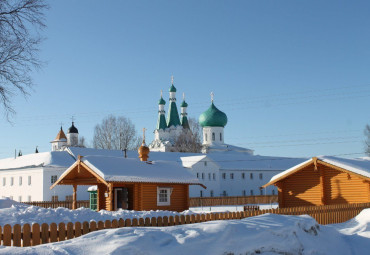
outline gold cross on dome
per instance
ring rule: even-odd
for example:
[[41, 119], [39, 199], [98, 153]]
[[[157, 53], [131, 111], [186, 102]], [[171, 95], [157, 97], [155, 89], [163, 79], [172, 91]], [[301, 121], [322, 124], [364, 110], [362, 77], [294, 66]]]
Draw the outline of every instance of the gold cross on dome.
[[163, 90], [159, 91], [161, 92], [161, 99], [163, 96]]
[[214, 99], [214, 93], [212, 91], [210, 95], [211, 95], [211, 100], [213, 103]]
[[183, 91], [183, 99], [185, 102], [185, 93]]
[[73, 115], [71, 118], [72, 122], [74, 122], [75, 118]]
[[173, 86], [174, 82], [174, 77], [175, 76], [171, 75], [171, 83]]
[[146, 128], [143, 128], [143, 141], [145, 141], [145, 134]]

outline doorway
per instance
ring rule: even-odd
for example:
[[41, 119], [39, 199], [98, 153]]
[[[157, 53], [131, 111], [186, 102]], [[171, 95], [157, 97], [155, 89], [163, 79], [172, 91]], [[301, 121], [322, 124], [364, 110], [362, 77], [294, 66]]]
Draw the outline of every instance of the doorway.
[[114, 188], [114, 210], [116, 211], [119, 209], [128, 209], [128, 190], [129, 189], [121, 187], [123, 188]]

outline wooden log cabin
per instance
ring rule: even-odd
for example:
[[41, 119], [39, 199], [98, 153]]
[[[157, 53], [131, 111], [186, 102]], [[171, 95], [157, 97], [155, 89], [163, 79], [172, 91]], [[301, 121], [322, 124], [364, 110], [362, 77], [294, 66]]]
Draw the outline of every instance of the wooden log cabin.
[[147, 210], [158, 210], [183, 211], [189, 209], [189, 185], [200, 185], [205, 188], [193, 174], [176, 162], [160, 161], [147, 162], [149, 150], [142, 146], [139, 150], [139, 154], [142, 161], [136, 159], [120, 157], [92, 156], [78, 157], [78, 160], [64, 172], [56, 182], [50, 187], [51, 189], [58, 185], [73, 185], [73, 209], [77, 208], [77, 189], [78, 185], [97, 185], [97, 210], [104, 209], [110, 211], [121, 209], [136, 210], [140, 211]]
[[274, 176], [269, 182], [261, 187], [266, 187], [270, 185], [275, 185], [278, 189], [278, 199], [280, 208], [319, 205], [347, 204], [354, 203], [365, 203], [370, 202], [370, 158], [349, 159], [327, 156], [321, 156], [319, 157], [314, 157], [279, 174]]

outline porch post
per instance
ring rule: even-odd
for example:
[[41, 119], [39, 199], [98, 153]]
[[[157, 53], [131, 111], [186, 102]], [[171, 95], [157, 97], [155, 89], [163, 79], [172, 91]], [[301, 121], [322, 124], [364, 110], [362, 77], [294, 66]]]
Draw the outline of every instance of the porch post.
[[108, 188], [109, 196], [108, 194], [109, 198], [108, 209], [109, 211], [113, 211], [113, 203], [114, 205], [113, 196], [113, 184], [111, 183], [109, 183]]
[[77, 184], [73, 184], [73, 199], [72, 206], [72, 210], [76, 210], [77, 208]]

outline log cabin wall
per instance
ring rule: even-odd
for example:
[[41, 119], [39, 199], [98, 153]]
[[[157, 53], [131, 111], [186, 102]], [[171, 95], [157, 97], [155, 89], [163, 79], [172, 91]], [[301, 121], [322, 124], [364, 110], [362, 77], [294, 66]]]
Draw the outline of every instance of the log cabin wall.
[[98, 211], [102, 209], [106, 209], [105, 195], [104, 195], [107, 190], [106, 185], [104, 184], [98, 184], [97, 187], [97, 199], [98, 199], [97, 203], [98, 207], [97, 209]]
[[370, 201], [370, 185], [368, 181], [353, 174], [341, 171], [329, 166], [318, 163], [316, 171], [313, 163], [310, 165], [276, 183], [278, 187], [279, 197], [279, 208], [290, 207], [310, 206], [358, 203], [366, 203]]
[[[108, 191], [106, 185], [102, 184], [98, 184], [98, 210], [104, 209], [108, 211], [111, 205], [114, 211], [114, 203], [115, 199], [114, 194], [114, 188], [119, 188], [123, 187], [128, 189], [128, 209], [140, 211], [145, 210], [168, 210], [181, 212], [189, 209], [189, 184], [166, 184], [134, 183], [110, 183], [113, 188], [111, 197], [105, 197], [104, 193]], [[172, 193], [170, 197], [170, 206], [157, 206], [157, 187], [172, 188]]]
[[368, 182], [364, 182], [364, 178], [360, 178], [355, 175], [344, 172], [331, 168], [327, 166], [319, 166], [324, 169], [324, 182], [325, 192], [327, 204], [337, 204], [360, 203], [365, 203], [369, 202], [368, 198], [369, 190], [369, 186]]
[[313, 164], [312, 164], [293, 174], [289, 176], [281, 181], [283, 187], [282, 192], [283, 206], [281, 206], [280, 200], [279, 203], [280, 207], [291, 207], [304, 206], [321, 205], [321, 195], [320, 178], [320, 174], [318, 170], [315, 171]]
[[[190, 185], [184, 184], [148, 184], [144, 183], [146, 184], [142, 184], [140, 193], [141, 197], [141, 202], [139, 210], [168, 210], [181, 212], [182, 211], [189, 209], [189, 199], [188, 186]], [[170, 197], [170, 206], [157, 206], [157, 187], [173, 188], [172, 193]]]

